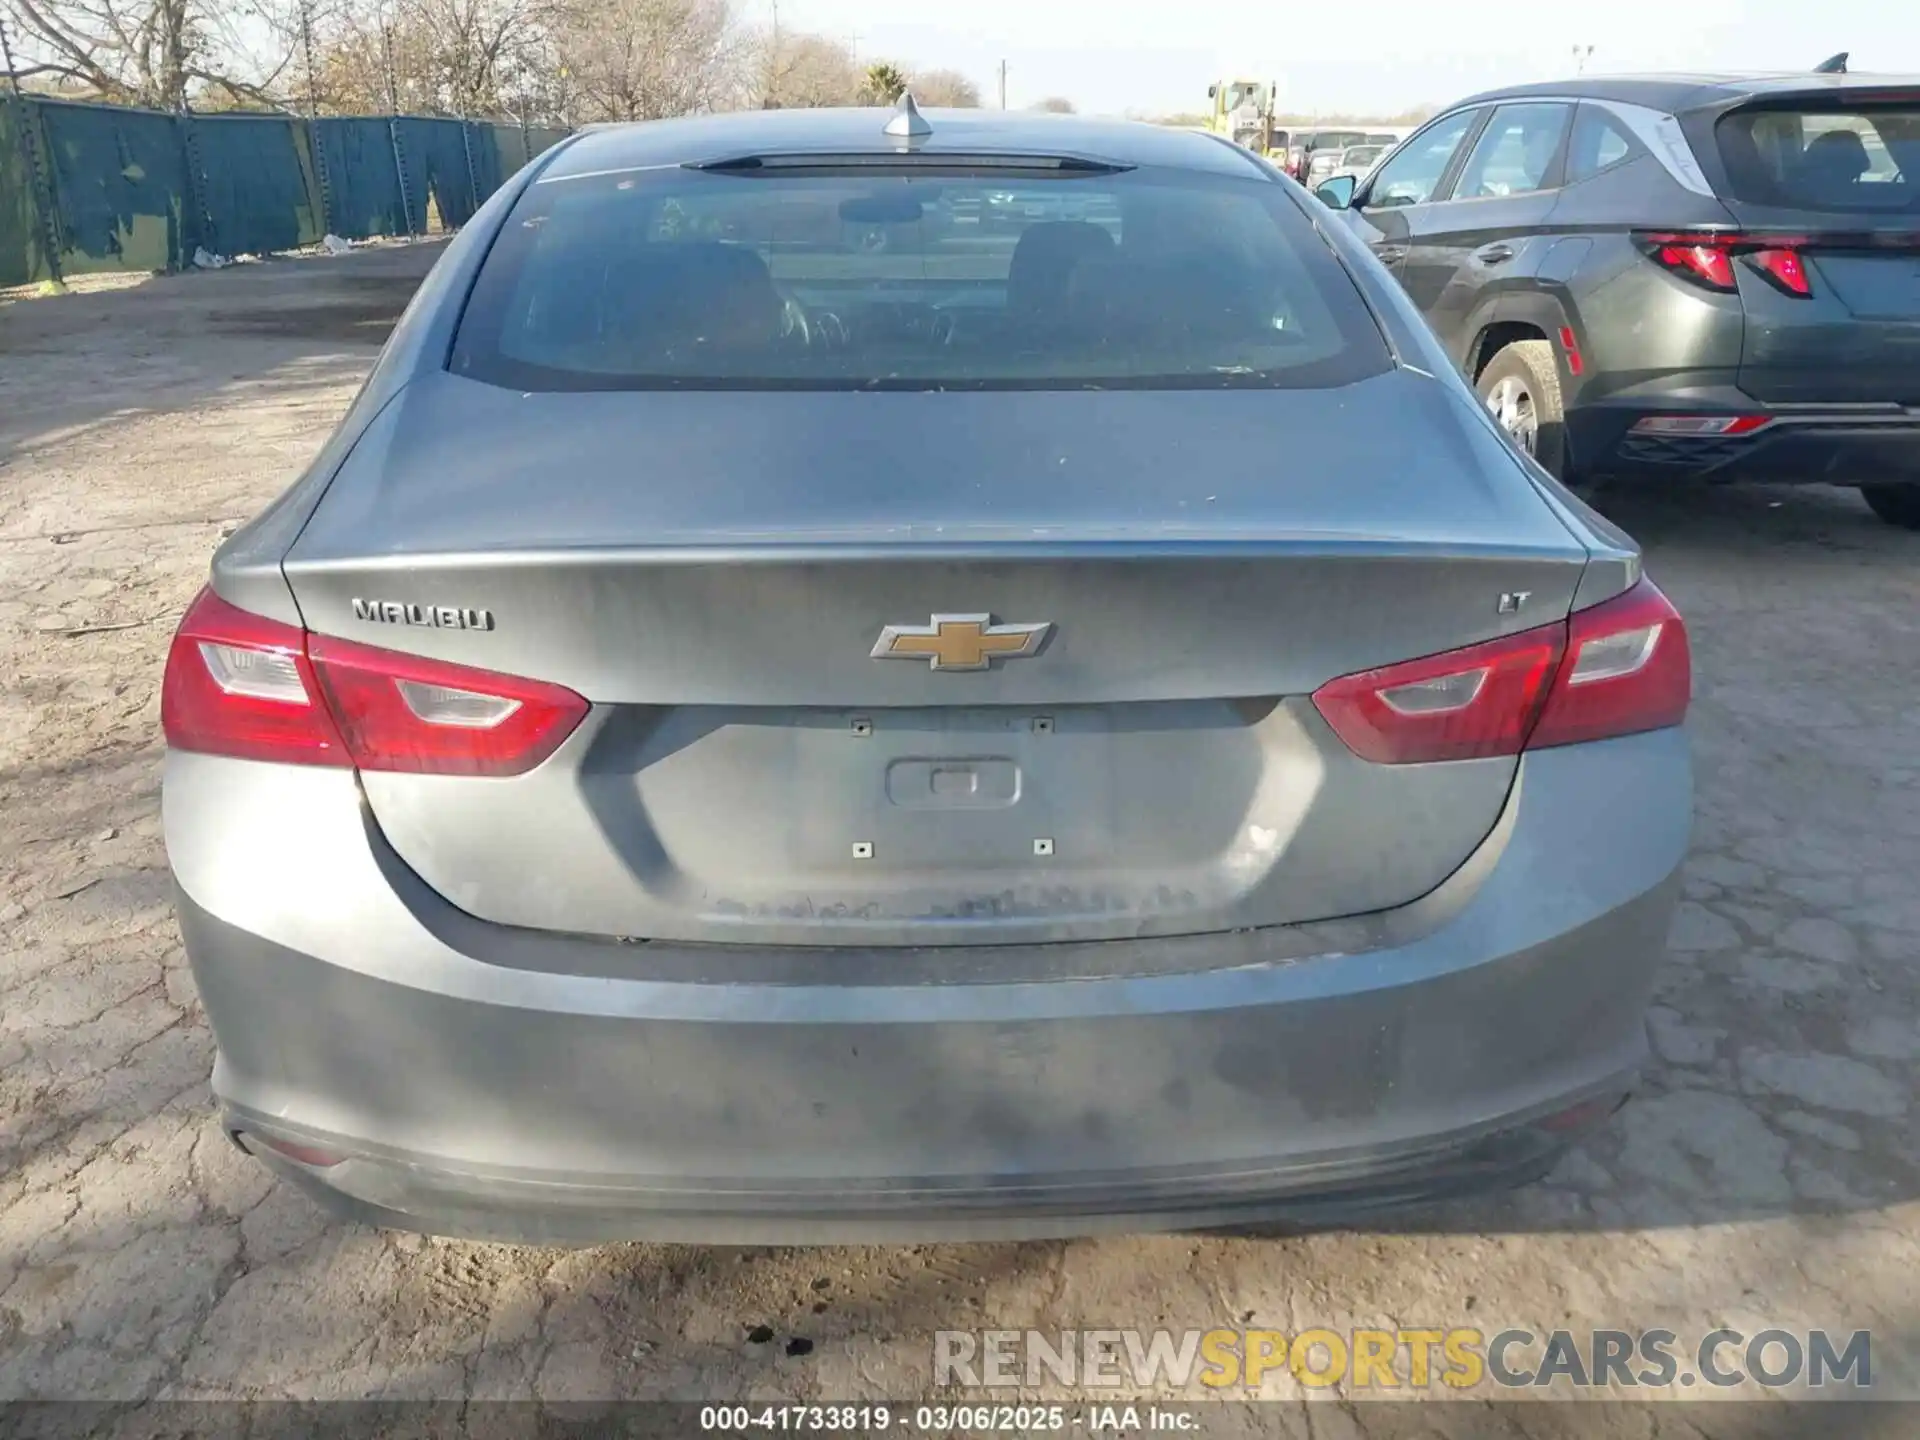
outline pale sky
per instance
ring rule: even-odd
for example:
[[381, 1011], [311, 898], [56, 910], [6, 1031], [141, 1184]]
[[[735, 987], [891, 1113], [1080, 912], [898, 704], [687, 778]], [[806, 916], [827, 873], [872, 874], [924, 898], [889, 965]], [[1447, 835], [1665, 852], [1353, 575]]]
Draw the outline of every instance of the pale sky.
[[[1016, 109], [1055, 93], [1094, 113], [1202, 111], [1214, 79], [1241, 77], [1278, 81], [1282, 110], [1395, 112], [1423, 102], [1444, 104], [1483, 88], [1572, 75], [1574, 46], [1593, 46], [1587, 73], [1690, 69], [1746, 71], [1808, 69], [1836, 51], [1850, 50], [1852, 70], [1920, 72], [1920, 4], [1912, 0], [1602, 0], [1592, 3], [1486, 5], [1464, 0], [1055, 0], [778, 0], [780, 26], [819, 31], [854, 40], [861, 57], [959, 69], [978, 83], [988, 104], [996, 103], [997, 63], [1008, 62], [1008, 104]], [[750, 18], [765, 24], [774, 0], [744, 0]]]

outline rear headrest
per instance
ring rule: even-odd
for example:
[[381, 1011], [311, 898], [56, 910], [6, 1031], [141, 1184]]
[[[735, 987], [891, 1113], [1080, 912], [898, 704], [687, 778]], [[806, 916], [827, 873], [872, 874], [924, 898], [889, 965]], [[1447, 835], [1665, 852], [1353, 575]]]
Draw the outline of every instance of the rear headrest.
[[1069, 281], [1077, 265], [1086, 259], [1110, 255], [1115, 247], [1110, 232], [1085, 220], [1038, 223], [1026, 228], [1015, 248], [1007, 278], [1008, 311], [1017, 316], [1037, 311], [1057, 310], [1065, 303]]
[[1855, 181], [1867, 173], [1871, 166], [1870, 156], [1860, 135], [1852, 130], [1830, 130], [1822, 133], [1807, 145], [1802, 162], [1806, 174], [1819, 181], [1844, 183]]
[[1195, 341], [1249, 339], [1272, 329], [1272, 306], [1263, 299], [1265, 289], [1248, 265], [1230, 251], [1210, 249], [1169, 257], [1140, 260], [1114, 257], [1086, 262], [1073, 273], [1068, 308], [1076, 327], [1094, 331], [1110, 341], [1129, 340], [1177, 344]]
[[777, 335], [783, 305], [764, 260], [753, 250], [711, 241], [648, 244], [630, 248], [606, 277], [602, 332], [645, 354], [673, 354], [706, 347], [751, 348], [771, 343]]

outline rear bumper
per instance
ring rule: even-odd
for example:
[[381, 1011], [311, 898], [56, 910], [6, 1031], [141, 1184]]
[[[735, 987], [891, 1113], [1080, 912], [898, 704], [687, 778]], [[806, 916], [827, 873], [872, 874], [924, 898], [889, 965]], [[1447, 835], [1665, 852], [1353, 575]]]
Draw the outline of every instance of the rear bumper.
[[220, 1046], [214, 1084], [232, 1128], [334, 1152], [337, 1165], [270, 1164], [349, 1212], [379, 1223], [486, 1238], [565, 1242], [641, 1237], [754, 1243], [1046, 1235], [1235, 1223], [1275, 1215], [1315, 1217], [1524, 1177], [1545, 1165], [1571, 1122], [1598, 1120], [1619, 1099], [1644, 1053], [1643, 1013], [1664, 941], [1691, 811], [1685, 736], [1663, 732], [1529, 756], [1495, 834], [1455, 877], [1418, 904], [1354, 925], [1064, 947], [1014, 981], [927, 980], [928, 952], [898, 951], [893, 975], [862, 966], [856, 983], [742, 983], [714, 953], [714, 979], [697, 978], [702, 952], [563, 939], [527, 949], [512, 932], [466, 920], [397, 866], [363, 816], [351, 775], [171, 754], [164, 808], [188, 954]]
[[[1582, 474], [1594, 477], [1643, 478], [1690, 476], [1725, 482], [1817, 483], [1847, 486], [1920, 483], [1920, 410], [1893, 406], [1819, 407], [1770, 407], [1743, 398], [1729, 404], [1671, 403], [1608, 404], [1574, 409], [1567, 416], [1569, 442]], [[1715, 413], [1769, 416], [1768, 424], [1747, 434], [1713, 437], [1635, 435], [1632, 428], [1641, 419], [1659, 415]]]

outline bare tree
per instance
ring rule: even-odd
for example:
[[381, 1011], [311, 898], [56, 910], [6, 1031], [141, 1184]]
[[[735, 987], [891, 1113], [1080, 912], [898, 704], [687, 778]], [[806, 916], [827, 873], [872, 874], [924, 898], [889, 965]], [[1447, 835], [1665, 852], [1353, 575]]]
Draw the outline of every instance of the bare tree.
[[[278, 0], [291, 11], [303, 52], [307, 33], [315, 34], [314, 75], [306, 78], [304, 53], [289, 90], [303, 98], [311, 90], [314, 108], [322, 113], [402, 113], [464, 115], [508, 115], [528, 121], [558, 118], [560, 71], [552, 39], [561, 14], [558, 0]], [[316, 16], [319, 4], [331, 7]]]
[[195, 90], [210, 90], [234, 99], [265, 101], [293, 57], [290, 47], [279, 43], [275, 56], [257, 56], [239, 21], [261, 13], [257, 6], [235, 7], [212, 0], [0, 0], [19, 32], [24, 47], [18, 77], [51, 76], [106, 100], [172, 110], [183, 108]]
[[658, 118], [723, 108], [742, 99], [745, 47], [728, 0], [583, 0], [566, 12], [556, 31], [556, 48], [568, 76], [569, 92], [580, 120], [611, 121]]
[[1029, 107], [1035, 111], [1057, 114], [1077, 114], [1077, 108], [1072, 101], [1064, 97], [1054, 96], [1042, 99]]
[[915, 70], [911, 76], [910, 87], [918, 103], [933, 107], [978, 108], [982, 103], [980, 90], [974, 82], [954, 69], [937, 69]]
[[503, 94], [542, 47], [546, 28], [557, 12], [546, 0], [406, 0], [404, 24], [419, 31], [428, 69], [426, 82], [433, 109], [452, 114], [485, 114], [507, 110]]
[[[312, 90], [315, 110], [332, 114], [435, 113], [443, 109], [438, 91], [433, 34], [410, 7], [380, 5], [365, 12], [349, 12], [327, 31], [318, 46]], [[298, 78], [292, 88], [304, 95], [307, 82]]]
[[760, 36], [756, 43], [760, 105], [787, 108], [816, 108], [859, 104], [864, 78], [851, 45], [817, 34], [782, 32]]

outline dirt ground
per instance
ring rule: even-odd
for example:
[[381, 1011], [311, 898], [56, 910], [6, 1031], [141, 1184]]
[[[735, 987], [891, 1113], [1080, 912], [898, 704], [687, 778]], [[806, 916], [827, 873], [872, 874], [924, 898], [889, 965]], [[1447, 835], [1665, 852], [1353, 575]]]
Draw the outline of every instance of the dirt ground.
[[[1433, 1326], [1617, 1327], [1871, 1329], [1876, 1391], [1920, 1395], [1920, 718], [1920, 537], [1876, 523], [1854, 494], [1816, 487], [1621, 496], [1606, 505], [1649, 549], [1651, 570], [1689, 616], [1696, 644], [1697, 838], [1651, 1032], [1658, 1059], [1639, 1098], [1541, 1186], [1335, 1233], [819, 1250], [722, 1250], [636, 1245], [572, 1252], [429, 1241], [334, 1224], [227, 1145], [213, 1122], [207, 1080], [214, 1052], [171, 918], [160, 834], [158, 684], [168, 633], [223, 534], [287, 484], [343, 410], [434, 247], [266, 264], [0, 308], [0, 1399], [176, 1396], [910, 1399], [930, 1392], [932, 1331], [942, 1328]], [[1365, 1434], [1378, 1413], [1286, 1403], [1259, 1422], [1274, 1433]], [[1440, 1434], [1482, 1433], [1469, 1420], [1434, 1421]]]

